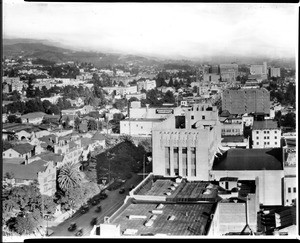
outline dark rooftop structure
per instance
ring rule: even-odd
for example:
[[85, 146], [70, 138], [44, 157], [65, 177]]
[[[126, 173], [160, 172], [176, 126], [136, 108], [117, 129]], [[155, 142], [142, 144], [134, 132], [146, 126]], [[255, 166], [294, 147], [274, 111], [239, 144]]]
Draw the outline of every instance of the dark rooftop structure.
[[12, 149], [16, 151], [21, 154], [25, 154], [31, 152], [33, 150], [34, 146], [28, 143], [23, 143], [25, 144], [19, 144], [15, 145]]
[[223, 138], [222, 136], [222, 141], [220, 141], [224, 143], [233, 142], [244, 142], [244, 136], [224, 136]]
[[109, 220], [109, 224], [116, 224], [120, 225], [121, 235], [126, 235], [126, 230], [134, 231], [136, 235], [159, 235], [157, 234], [176, 236], [185, 236], [206, 235], [209, 229], [211, 222], [210, 215], [214, 213], [215, 209], [215, 203], [177, 203], [155, 202], [138, 202], [134, 200], [129, 201], [122, 206], [120, 210], [113, 215]]
[[253, 130], [257, 130], [272, 129], [278, 129], [278, 125], [277, 121], [269, 120], [266, 120], [262, 121], [254, 121], [253, 124]]
[[212, 170], [283, 170], [283, 153], [281, 148], [256, 149], [246, 149], [232, 148], [215, 158], [213, 165]]

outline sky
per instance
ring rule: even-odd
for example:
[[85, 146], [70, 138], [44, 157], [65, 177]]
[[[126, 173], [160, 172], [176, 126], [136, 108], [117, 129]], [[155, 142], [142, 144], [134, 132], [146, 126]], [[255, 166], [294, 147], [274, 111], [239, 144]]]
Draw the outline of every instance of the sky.
[[57, 3], [45, 2], [41, 3], [27, 2], [20, 0], [3, 0], [3, 36], [13, 38], [45, 39], [83, 50], [117, 52], [129, 54], [141, 54], [150, 56], [179, 57], [193, 58], [218, 55], [234, 55], [280, 57], [291, 57], [295, 56], [298, 38], [298, 5], [281, 3], [253, 4], [236, 4], [172, 3]]

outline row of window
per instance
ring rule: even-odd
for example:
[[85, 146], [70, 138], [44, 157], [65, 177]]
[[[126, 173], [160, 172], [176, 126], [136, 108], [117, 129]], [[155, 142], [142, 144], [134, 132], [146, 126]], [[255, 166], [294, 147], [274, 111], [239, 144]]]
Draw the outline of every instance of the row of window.
[[[264, 139], [270, 139], [270, 137], [268, 136], [264, 136]], [[277, 139], [277, 136], [274, 136], [274, 139]], [[257, 140], [259, 140], [259, 137], [256, 137]]]
[[[292, 188], [290, 187], [288, 187], [288, 193], [291, 193], [292, 192]], [[296, 187], [293, 187], [293, 193], [296, 193]]]
[[[205, 116], [203, 114], [202, 116], [202, 120], [205, 120]], [[194, 118], [193, 114], [191, 117], [192, 121]]]
[[[269, 134], [271, 132], [267, 130], [268, 131], [264, 130], [264, 134]], [[256, 131], [256, 134], [259, 134], [260, 131]], [[275, 130], [274, 133], [277, 134], [277, 130]]]
[[[265, 142], [262, 144], [266, 145], [270, 145], [270, 142]], [[255, 144], [260, 145], [260, 143], [258, 142]], [[277, 145], [277, 142], [274, 142], [275, 145]]]

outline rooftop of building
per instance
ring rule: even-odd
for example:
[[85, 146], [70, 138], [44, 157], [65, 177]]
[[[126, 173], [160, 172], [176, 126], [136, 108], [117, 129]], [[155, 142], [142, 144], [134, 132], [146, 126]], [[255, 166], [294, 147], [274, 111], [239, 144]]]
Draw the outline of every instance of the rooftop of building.
[[15, 164], [7, 163], [3, 163], [3, 169], [2, 173], [3, 177], [6, 173], [12, 173], [14, 178], [16, 179], [31, 180], [37, 179], [38, 173], [39, 172], [44, 171], [45, 167], [48, 162], [47, 162], [43, 160], [37, 160], [27, 165]]
[[257, 130], [272, 129], [279, 129], [277, 121], [269, 120], [265, 120], [263, 121], [254, 121], [253, 124], [253, 130]]
[[244, 136], [240, 135], [242, 136], [226, 136], [222, 137], [221, 143], [222, 141], [222, 143], [237, 142], [244, 142], [244, 138], [245, 140]]
[[186, 180], [180, 180], [176, 182], [176, 178], [163, 178], [152, 175], [142, 184], [135, 190], [134, 194], [137, 195], [156, 196], [164, 198], [170, 202], [182, 202], [189, 201], [187, 202], [198, 201], [207, 201], [214, 202], [219, 199], [217, 194], [218, 190], [217, 186], [209, 182], [201, 181], [192, 181], [190, 182]]
[[12, 149], [16, 151], [21, 154], [25, 154], [31, 152], [34, 147], [34, 146], [28, 143], [19, 143], [21, 144], [16, 144]]
[[25, 162], [25, 159], [23, 158], [2, 158], [2, 162], [4, 163], [15, 164], [21, 164]]
[[159, 234], [176, 236], [182, 236], [205, 235], [209, 229], [211, 221], [210, 216], [215, 210], [215, 203], [183, 203], [149, 202], [139, 202], [134, 200], [126, 203], [120, 212], [112, 216], [109, 222], [112, 224], [120, 224], [121, 235], [126, 235], [126, 229], [131, 229], [136, 230], [136, 235], [157, 235]]
[[160, 122], [166, 119], [160, 118], [129, 118], [124, 120], [125, 121], [129, 121], [144, 122]]
[[228, 150], [222, 154], [217, 154], [214, 161], [213, 165], [212, 170], [283, 170], [283, 163], [282, 148], [254, 149], [247, 149], [233, 148]]
[[33, 113], [28, 113], [21, 116], [21, 118], [29, 119], [40, 118], [45, 116], [47, 114], [43, 112], [31, 112]]

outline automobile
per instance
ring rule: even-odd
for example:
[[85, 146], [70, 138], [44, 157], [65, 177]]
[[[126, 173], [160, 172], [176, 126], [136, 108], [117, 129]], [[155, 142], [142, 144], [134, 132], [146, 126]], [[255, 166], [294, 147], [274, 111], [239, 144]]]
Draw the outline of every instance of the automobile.
[[97, 217], [93, 217], [90, 223], [91, 223], [92, 226], [96, 225], [98, 222], [98, 218]]
[[107, 198], [107, 194], [105, 193], [100, 193], [99, 198], [101, 199], [103, 199]]
[[82, 205], [81, 212], [82, 214], [86, 213], [87, 211], [88, 213], [89, 207], [88, 205], [84, 205], [83, 207]]
[[125, 192], [125, 188], [123, 186], [119, 191], [120, 194], [123, 194]]
[[93, 206], [98, 204], [100, 201], [99, 199], [94, 199], [92, 202], [92, 204]]
[[75, 230], [77, 226], [75, 222], [72, 222], [68, 228], [69, 231], [74, 231]]
[[101, 212], [102, 208], [101, 205], [98, 205], [95, 211], [96, 212]]
[[83, 228], [79, 228], [75, 235], [76, 236], [82, 236], [83, 234]]

